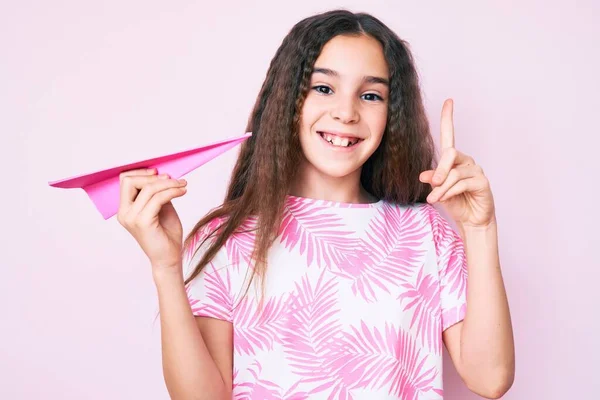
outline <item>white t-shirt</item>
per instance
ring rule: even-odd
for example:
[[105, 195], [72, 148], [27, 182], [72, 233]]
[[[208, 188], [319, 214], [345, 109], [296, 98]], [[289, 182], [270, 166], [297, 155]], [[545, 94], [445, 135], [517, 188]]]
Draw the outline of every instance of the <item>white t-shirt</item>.
[[[262, 310], [258, 308], [261, 292], [257, 276], [244, 297], [250, 275], [249, 259], [253, 249], [255, 220], [248, 220], [242, 228], [251, 232], [233, 234], [217, 255], [187, 287], [188, 296], [194, 315], [222, 319], [234, 324], [233, 399], [369, 399], [443, 399], [442, 366], [442, 331], [463, 319], [466, 311], [467, 266], [462, 240], [432, 205], [419, 203], [409, 206], [400, 206], [381, 201], [371, 204], [351, 204], [288, 196], [279, 236], [269, 252]], [[188, 254], [184, 267], [187, 278], [196, 265], [209, 241], [196, 252]], [[199, 244], [210, 228], [218, 226], [219, 221], [214, 221], [195, 236]]]

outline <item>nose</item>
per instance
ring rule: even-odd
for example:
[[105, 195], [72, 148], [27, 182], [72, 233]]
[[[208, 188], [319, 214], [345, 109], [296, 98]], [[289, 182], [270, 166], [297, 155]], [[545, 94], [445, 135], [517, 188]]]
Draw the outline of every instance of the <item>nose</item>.
[[359, 118], [356, 101], [351, 97], [340, 97], [336, 103], [332, 105], [331, 114], [332, 118], [345, 124], [354, 123], [358, 122]]

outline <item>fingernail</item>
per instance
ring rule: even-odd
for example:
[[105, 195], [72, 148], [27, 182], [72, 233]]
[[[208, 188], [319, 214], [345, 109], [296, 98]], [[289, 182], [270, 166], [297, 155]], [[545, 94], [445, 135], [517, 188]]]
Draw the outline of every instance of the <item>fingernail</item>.
[[161, 179], [168, 179], [169, 177], [169, 175], [167, 174], [160, 174], [159, 177]]
[[187, 183], [185, 179], [179, 179], [178, 182], [182, 184], [183, 184]]

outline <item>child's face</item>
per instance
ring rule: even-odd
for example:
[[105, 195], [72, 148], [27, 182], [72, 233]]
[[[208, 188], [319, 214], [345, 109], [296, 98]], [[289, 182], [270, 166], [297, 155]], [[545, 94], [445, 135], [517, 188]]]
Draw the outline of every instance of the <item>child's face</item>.
[[302, 109], [300, 128], [300, 139], [302, 150], [308, 162], [304, 166], [321, 175], [332, 177], [344, 177], [353, 173], [360, 175], [360, 168], [380, 144], [387, 120], [389, 88], [387, 84], [389, 80], [389, 72], [381, 44], [376, 40], [368, 36], [336, 36], [325, 45], [315, 64], [309, 91]]

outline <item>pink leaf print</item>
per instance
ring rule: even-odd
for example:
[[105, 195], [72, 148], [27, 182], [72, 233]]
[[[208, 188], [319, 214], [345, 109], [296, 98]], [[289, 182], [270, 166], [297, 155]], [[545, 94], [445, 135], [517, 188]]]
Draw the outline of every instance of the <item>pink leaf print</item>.
[[315, 286], [311, 287], [309, 279], [305, 276], [301, 283], [296, 283], [296, 293], [292, 294], [290, 316], [281, 330], [283, 346], [292, 371], [296, 374], [304, 377], [303, 382], [311, 382], [326, 381], [325, 385], [319, 389], [323, 390], [331, 385], [331, 379], [327, 372], [321, 368], [332, 343], [339, 339], [340, 324], [336, 317], [339, 310], [337, 302], [337, 285], [336, 278], [325, 280], [327, 270], [323, 269]]
[[391, 289], [397, 288], [413, 274], [416, 266], [422, 265], [425, 250], [419, 248], [423, 239], [427, 234], [419, 214], [412, 209], [388, 204], [384, 204], [379, 213], [372, 221], [367, 232], [368, 241], [363, 242], [363, 245], [355, 246], [355, 257], [348, 257], [348, 262], [340, 266], [342, 276], [355, 281], [352, 286], [353, 293], [361, 295], [366, 302], [377, 301], [376, 287], [389, 294]]
[[322, 213], [329, 207], [312, 203], [308, 203], [293, 199], [288, 199], [287, 204], [279, 233], [286, 248], [292, 249], [299, 245], [300, 254], [306, 254], [309, 267], [315, 261], [319, 267], [327, 267], [343, 263], [347, 255], [352, 253], [355, 247], [360, 245], [360, 239], [351, 236], [356, 232], [340, 230], [344, 226], [342, 218], [334, 214]]
[[452, 230], [453, 240], [448, 245], [443, 247], [439, 257], [443, 269], [439, 273], [444, 276], [444, 281], [442, 282], [449, 295], [456, 291], [458, 296], [459, 296], [466, 292], [467, 277], [467, 270], [466, 257], [464, 251], [464, 246], [461, 239], [456, 239], [456, 234]]
[[236, 388], [238, 384], [238, 377], [239, 371], [234, 364], [232, 379], [232, 388], [234, 393], [236, 392]]
[[467, 279], [468, 271], [466, 257], [463, 240], [433, 206], [427, 205], [424, 211], [431, 221], [432, 231], [435, 245], [439, 271], [442, 323], [441, 331], [443, 331], [454, 323], [463, 318], [466, 312], [466, 301]]
[[264, 305], [262, 310], [254, 306], [254, 301], [250, 299], [245, 295], [233, 311], [235, 323], [234, 336], [234, 349], [237, 354], [254, 354], [258, 349], [263, 350], [272, 350], [274, 343], [280, 343], [279, 331], [280, 327], [282, 310], [285, 303], [281, 297], [272, 298]]
[[205, 297], [206, 301], [199, 301], [191, 296], [191, 285], [194, 281], [190, 282], [186, 288], [193, 315], [198, 316], [205, 316], [224, 320], [232, 322], [232, 315], [233, 299], [231, 295], [231, 282], [229, 270], [219, 273], [211, 261], [200, 274], [206, 274], [204, 279]]
[[225, 245], [229, 259], [232, 262], [233, 266], [239, 269], [241, 263], [250, 263], [251, 258], [255, 243], [257, 221], [257, 217], [249, 217], [244, 221], [232, 236], [230, 236]]
[[186, 285], [185, 289], [188, 299], [188, 301], [191, 307], [193, 315], [194, 314], [200, 310], [200, 308], [201, 302], [198, 300], [192, 297], [190, 293], [190, 285]]
[[288, 400], [309, 400], [308, 393], [304, 391], [299, 391], [297, 390], [299, 385], [303, 382], [303, 380], [299, 380], [286, 391], [282, 396], [283, 399]]
[[406, 299], [410, 302], [404, 307], [404, 311], [412, 310], [413, 315], [410, 326], [411, 330], [416, 323], [416, 337], [419, 337], [424, 346], [438, 354], [442, 351], [442, 344], [440, 338], [441, 329], [439, 285], [436, 277], [430, 274], [423, 274], [423, 270], [420, 270], [416, 282], [416, 286], [409, 282], [402, 284], [405, 289], [398, 297], [402, 301]]
[[263, 368], [257, 360], [247, 369], [253, 377], [253, 381], [244, 382], [240, 382], [235, 385], [236, 392], [234, 395], [234, 399], [239, 400], [250, 400], [254, 399], [275, 400], [281, 399], [280, 393], [280, 387], [274, 383], [269, 381], [258, 379]]
[[437, 376], [435, 368], [426, 366], [427, 354], [421, 355], [420, 351], [409, 333], [397, 328], [390, 324], [386, 323], [385, 332], [381, 332], [376, 327], [371, 329], [362, 320], [360, 328], [352, 327], [353, 334], [346, 332], [342, 340], [337, 345], [337, 349], [331, 353], [331, 359], [327, 364], [339, 378], [335, 391], [340, 391], [344, 388], [349, 390], [357, 388], [371, 388], [380, 389], [386, 386], [390, 393], [404, 400], [418, 399], [421, 394], [439, 391], [433, 384]]
[[284, 394], [283, 390], [280, 386], [273, 382], [259, 378], [263, 367], [257, 360], [246, 370], [253, 376], [253, 382], [241, 382], [234, 385], [234, 400], [254, 400], [258, 399], [265, 400], [303, 400], [308, 399], [307, 393], [296, 391], [300, 381], [291, 386]]
[[455, 232], [449, 224], [439, 213], [433, 206], [429, 205], [424, 210], [428, 214], [432, 224], [432, 231], [436, 245], [438, 263], [441, 269], [440, 274], [447, 278], [447, 289], [449, 294], [457, 290], [461, 294], [466, 291], [466, 279], [467, 269], [465, 255], [464, 244], [461, 237]]

